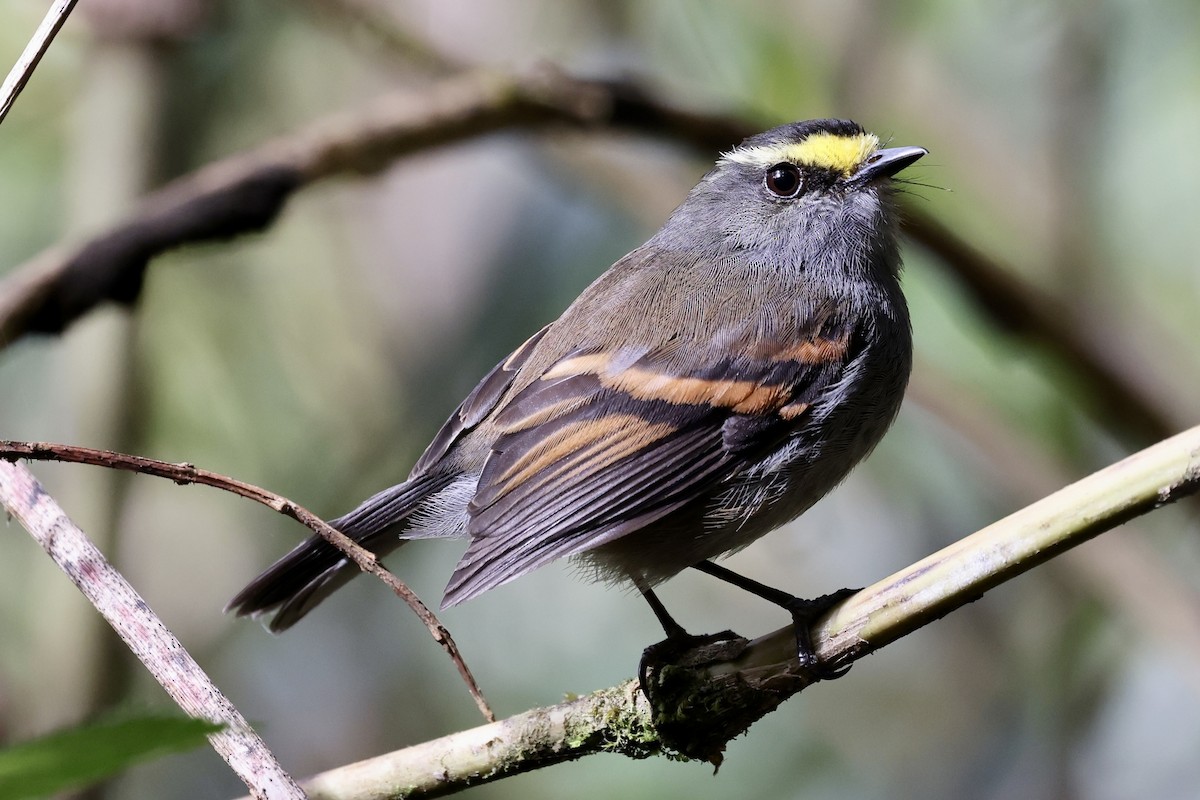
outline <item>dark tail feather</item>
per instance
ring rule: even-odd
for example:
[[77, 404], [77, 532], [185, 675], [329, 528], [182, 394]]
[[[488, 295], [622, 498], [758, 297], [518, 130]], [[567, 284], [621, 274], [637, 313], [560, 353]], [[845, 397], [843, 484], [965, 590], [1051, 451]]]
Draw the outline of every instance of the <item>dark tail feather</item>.
[[[277, 610], [269, 627], [274, 633], [288, 629], [331, 594], [358, 574], [360, 569], [322, 538], [314, 535], [299, 545], [253, 580], [230, 601], [225, 610], [235, 612], [239, 616], [257, 616]], [[331, 525], [382, 558], [397, 549], [405, 541], [399, 538], [403, 525], [424, 498], [448, 484], [453, 477], [448, 475], [424, 475], [374, 495], [348, 514], [331, 521]]]

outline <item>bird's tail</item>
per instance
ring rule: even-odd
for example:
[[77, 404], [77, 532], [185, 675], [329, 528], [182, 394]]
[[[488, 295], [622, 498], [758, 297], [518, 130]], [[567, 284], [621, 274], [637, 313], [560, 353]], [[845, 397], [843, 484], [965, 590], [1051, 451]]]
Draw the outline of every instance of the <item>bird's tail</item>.
[[[225, 610], [235, 612], [239, 616], [257, 616], [276, 611], [269, 627], [273, 632], [281, 632], [291, 627], [327, 597], [358, 574], [360, 569], [320, 536], [313, 535], [254, 579], [230, 601]], [[331, 525], [381, 558], [396, 549], [405, 541], [400, 536], [407, 521], [421, 501], [450, 482], [450, 475], [423, 475], [372, 496], [348, 514], [330, 521]]]

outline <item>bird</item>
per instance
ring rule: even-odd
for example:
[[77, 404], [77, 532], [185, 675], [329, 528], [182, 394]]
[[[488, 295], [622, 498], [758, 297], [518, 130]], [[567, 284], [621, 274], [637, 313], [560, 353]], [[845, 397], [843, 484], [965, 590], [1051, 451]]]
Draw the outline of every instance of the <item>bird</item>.
[[[912, 327], [901, 287], [896, 175], [929, 152], [922, 147], [883, 147], [879, 139], [851, 120], [817, 119], [786, 124], [750, 137], [721, 156], [652, 237], [601, 274], [561, 315], [518, 346], [485, 376], [438, 431], [405, 480], [372, 496], [330, 524], [382, 558], [412, 539], [458, 537], [469, 541], [446, 586], [442, 608], [458, 605], [558, 559], [573, 558], [596, 580], [630, 584], [644, 595], [670, 639], [688, 636], [653, 592], [660, 583], [691, 567], [743, 588], [792, 611], [801, 662], [816, 664], [807, 626], [851, 589], [808, 600], [768, 587], [714, 562], [799, 516], [833, 488], [875, 447], [898, 414], [912, 366]], [[358, 568], [319, 536], [312, 536], [252, 580], [226, 607], [240, 615], [274, 614], [271, 631], [287, 630], [356, 574]]]

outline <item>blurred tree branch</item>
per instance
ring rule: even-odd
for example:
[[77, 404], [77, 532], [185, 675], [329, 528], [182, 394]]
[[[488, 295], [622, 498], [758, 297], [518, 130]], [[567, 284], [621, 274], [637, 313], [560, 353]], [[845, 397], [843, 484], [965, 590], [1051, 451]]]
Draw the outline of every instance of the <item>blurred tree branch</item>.
[[[133, 216], [98, 237], [46, 251], [0, 282], [0, 348], [29, 332], [58, 333], [100, 302], [135, 303], [149, 262], [156, 255], [190, 243], [227, 239], [269, 227], [294, 191], [335, 175], [375, 173], [405, 155], [502, 130], [560, 127], [627, 130], [680, 142], [709, 153], [726, 149], [757, 129], [734, 117], [682, 109], [626, 82], [580, 80], [545, 69], [525, 74], [471, 73], [442, 80], [423, 92], [400, 92], [382, 97], [360, 110], [328, 117], [296, 133], [208, 165], [150, 195]], [[1090, 341], [1049, 298], [915, 207], [908, 207], [909, 235], [941, 261], [965, 288], [981, 313], [1001, 329], [1037, 342], [1053, 353], [1111, 429], [1140, 444], [1165, 437], [1179, 425], [1105, 349]]]
[[1178, 429], [1179, 425], [1157, 401], [1144, 391], [1136, 379], [1125, 374], [1119, 362], [1085, 335], [1077, 315], [1071, 314], [1052, 298], [1019, 279], [1014, 273], [971, 245], [930, 215], [907, 208], [905, 231], [912, 240], [935, 256], [946, 266], [989, 321], [1006, 333], [1024, 338], [1051, 353], [1083, 385], [1082, 400], [1092, 406], [1091, 410], [1113, 430], [1138, 443], [1162, 439]]

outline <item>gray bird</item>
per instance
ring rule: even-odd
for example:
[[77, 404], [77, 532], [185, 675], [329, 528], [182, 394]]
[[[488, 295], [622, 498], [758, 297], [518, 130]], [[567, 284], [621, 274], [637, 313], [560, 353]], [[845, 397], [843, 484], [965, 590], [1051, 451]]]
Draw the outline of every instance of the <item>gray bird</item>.
[[[445, 423], [404, 482], [380, 492], [330, 524], [382, 557], [412, 538], [463, 537], [470, 543], [449, 580], [442, 607], [454, 606], [562, 557], [575, 557], [600, 580], [631, 581], [646, 597], [671, 638], [685, 635], [653, 594], [653, 586], [692, 566], [788, 607], [796, 619], [801, 659], [814, 663], [806, 625], [845, 592], [807, 602], [733, 573], [709, 560], [736, 551], [801, 514], [840, 482], [876, 445], [897, 414], [911, 369], [911, 325], [900, 286], [892, 176], [927, 153], [919, 147], [880, 148], [878, 139], [853, 122], [827, 119], [788, 124], [749, 138], [717, 162], [652, 238], [603, 273], [559, 318], [533, 335], [487, 375]], [[320, 537], [311, 537], [253, 580], [229, 604], [241, 616], [277, 610], [269, 628], [286, 630], [360, 571]]]

